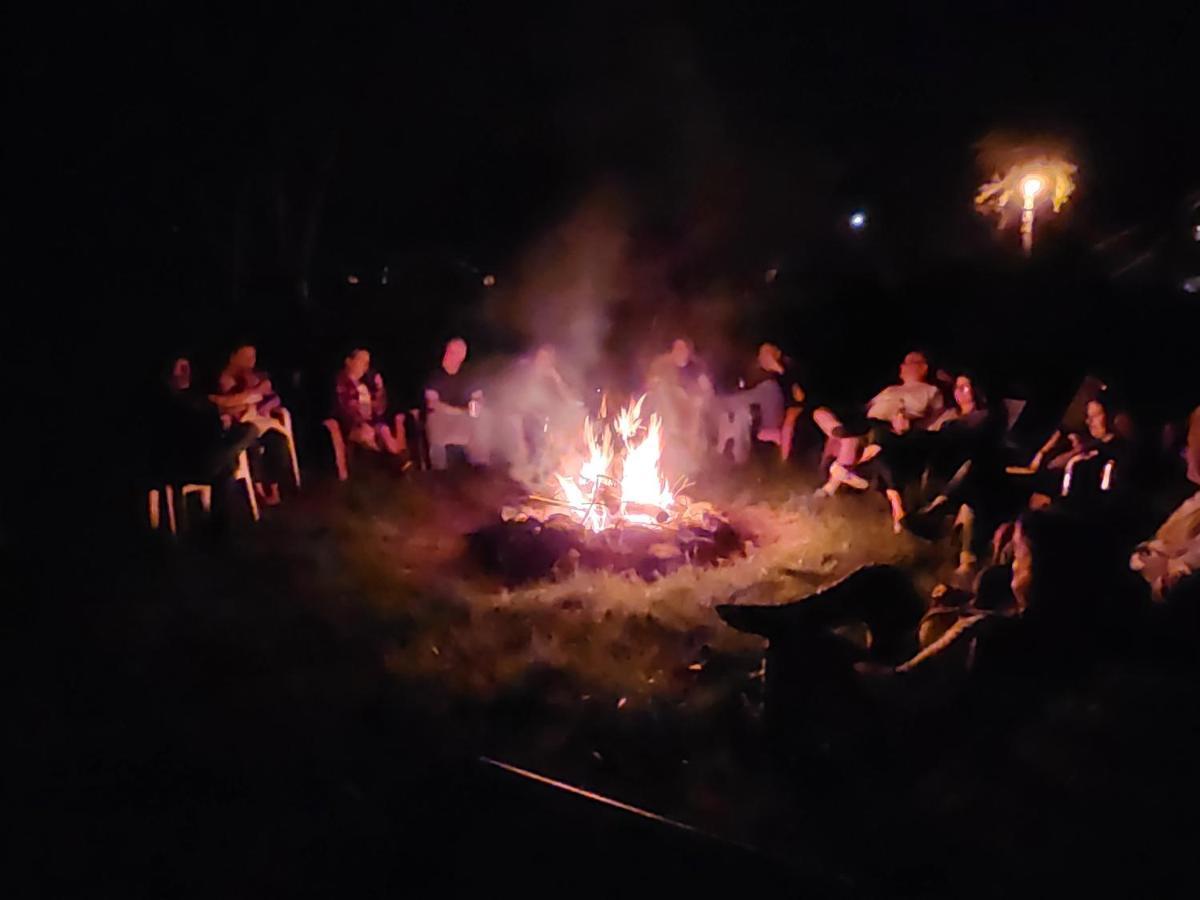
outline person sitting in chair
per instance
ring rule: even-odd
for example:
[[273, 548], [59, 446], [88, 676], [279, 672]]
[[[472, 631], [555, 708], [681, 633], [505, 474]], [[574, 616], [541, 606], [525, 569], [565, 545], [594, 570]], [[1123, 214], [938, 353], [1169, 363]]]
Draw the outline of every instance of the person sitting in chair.
[[259, 436], [255, 452], [250, 454], [250, 463], [257, 489], [266, 505], [277, 505], [280, 501], [279, 485], [289, 468], [289, 450], [282, 423], [273, 414], [282, 407], [280, 396], [275, 392], [268, 374], [257, 369], [257, 352], [254, 344], [242, 343], [235, 348], [217, 380], [217, 391], [209, 396], [229, 424], [238, 423], [252, 425]]
[[989, 406], [970, 375], [960, 374], [954, 378], [954, 407], [946, 411], [935, 425], [936, 432], [930, 435], [929, 469], [930, 493], [938, 492], [915, 516], [908, 517], [905, 524], [920, 535], [930, 537], [936, 534], [944, 518], [950, 515], [962, 530], [958, 573], [965, 575], [972, 571], [996, 527], [1015, 511], [1007, 502], [1000, 446], [1003, 421]]
[[758, 409], [758, 426], [755, 434], [759, 441], [776, 444], [780, 447], [780, 456], [784, 461], [789, 458], [793, 444], [796, 426], [806, 398], [805, 392], [795, 375], [791, 362], [775, 344], [767, 342], [760, 345], [752, 366], [738, 385], [746, 392], [740, 396], [747, 404]]
[[446, 343], [440, 367], [428, 379], [424, 393], [426, 409], [425, 427], [431, 466], [436, 470], [444, 470], [447, 466], [447, 446], [463, 447], [469, 461], [476, 465], [487, 464], [489, 457], [480, 422], [483, 393], [465, 366], [469, 347], [464, 339], [456, 337]]
[[1187, 463], [1186, 478], [1197, 490], [1176, 509], [1157, 530], [1153, 538], [1138, 545], [1130, 561], [1131, 568], [1142, 576], [1151, 587], [1155, 601], [1165, 599], [1186, 580], [1196, 581], [1193, 577], [1200, 569], [1200, 406], [1190, 416], [1184, 455]]
[[335, 416], [347, 441], [372, 451], [399, 454], [405, 449], [403, 432], [394, 434], [392, 424], [387, 418], [388, 397], [381, 375], [370, 368], [371, 359], [369, 351], [363, 348], [356, 348], [344, 359], [344, 366], [337, 376], [335, 384]]
[[899, 368], [900, 383], [885, 388], [869, 402], [866, 417], [884, 422], [893, 422], [898, 412], [903, 411], [914, 431], [925, 430], [937, 420], [944, 407], [942, 392], [938, 386], [928, 382], [929, 364], [924, 354], [918, 351], [910, 351], [905, 357]]
[[155, 442], [158, 476], [168, 484], [179, 485], [190, 483], [213, 485], [218, 516], [223, 508], [228, 488], [233, 476], [239, 455], [257, 442], [258, 434], [253, 425], [236, 423], [227, 428], [223, 427], [218, 409], [204, 392], [194, 387], [191, 361], [186, 357], [181, 356], [174, 359], [166, 375], [166, 393], [164, 405], [159, 416]]
[[830, 464], [827, 481], [815, 492], [817, 496], [831, 496], [843, 485], [860, 491], [866, 490], [875, 482], [883, 492], [891, 510], [894, 532], [900, 534], [906, 513], [903, 495], [906, 489], [921, 477], [924, 461], [923, 448], [910, 439], [911, 420], [904, 406], [896, 408], [887, 428], [873, 428], [867, 438], [853, 436], [840, 419], [827, 408], [814, 411], [814, 419], [833, 445], [835, 455]]
[[1076, 504], [1093, 502], [1102, 494], [1111, 494], [1118, 485], [1125, 482], [1131, 449], [1127, 440], [1114, 431], [1112, 425], [1113, 418], [1105, 402], [1099, 398], [1088, 402], [1085, 413], [1085, 420], [1087, 431], [1075, 453], [1067, 460], [1060, 492], [1062, 497]]

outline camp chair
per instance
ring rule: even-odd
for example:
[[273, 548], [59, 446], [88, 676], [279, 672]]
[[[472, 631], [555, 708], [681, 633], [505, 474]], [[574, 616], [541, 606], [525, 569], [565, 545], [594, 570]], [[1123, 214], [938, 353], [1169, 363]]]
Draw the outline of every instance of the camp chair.
[[[168, 527], [172, 536], [177, 535], [178, 527], [175, 504], [175, 486], [168, 483], [161, 488], [151, 488], [148, 492], [148, 516], [150, 528], [157, 531], [160, 527], [162, 499], [165, 495]], [[242, 451], [239, 455], [234, 478], [244, 484], [253, 520], [258, 521], [260, 516], [246, 451]], [[212, 484], [187, 483], [180, 486], [179, 491], [183, 506], [181, 512], [186, 512], [187, 497], [193, 493], [199, 494], [202, 508], [206, 513], [211, 512]]]
[[292, 416], [286, 407], [279, 406], [271, 415], [283, 425], [283, 433], [287, 441], [294, 480], [297, 490], [301, 485], [301, 478], [295, 441]]
[[[338, 480], [343, 482], [348, 479], [348, 447], [338, 419], [331, 417], [324, 420], [323, 424], [329, 434]], [[406, 445], [405, 424], [406, 417], [404, 413], [397, 413], [394, 418], [393, 426], [397, 439], [402, 445]]]
[[[1094, 450], [1078, 454], [1068, 462], [1062, 481], [1060, 491], [1062, 497], [1069, 496], [1073, 486], [1076, 482], [1075, 473], [1077, 464], [1086, 462], [1098, 456], [1098, 451]], [[1114, 477], [1116, 460], [1108, 459], [1101, 468], [1099, 488], [1100, 492], [1107, 492], [1111, 490]]]

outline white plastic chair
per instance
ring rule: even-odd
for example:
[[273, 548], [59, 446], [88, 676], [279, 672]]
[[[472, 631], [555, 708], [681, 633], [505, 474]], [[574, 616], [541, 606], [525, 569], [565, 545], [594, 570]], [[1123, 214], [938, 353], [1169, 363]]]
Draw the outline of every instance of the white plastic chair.
[[[175, 504], [175, 485], [167, 484], [161, 489], [153, 488], [148, 491], [148, 516], [150, 528], [157, 531], [161, 524], [161, 498], [165, 495], [168, 527], [172, 536], [178, 535], [178, 527]], [[260, 517], [253, 481], [250, 471], [247, 453], [243, 451], [239, 454], [234, 479], [244, 484], [253, 520], [257, 522]], [[193, 493], [199, 493], [202, 508], [207, 513], [211, 511], [212, 486], [208, 484], [188, 483], [180, 486], [180, 494], [185, 512], [187, 497]]]
[[[331, 417], [324, 420], [323, 424], [329, 434], [334, 457], [335, 467], [339, 481], [345, 482], [348, 478], [348, 448], [343, 432], [337, 419]], [[395, 435], [402, 449], [406, 443], [405, 438], [405, 413], [397, 413], [394, 418], [393, 426]]]
[[281, 423], [283, 432], [288, 445], [290, 460], [296, 488], [299, 489], [301, 485], [301, 478], [294, 434], [292, 416], [287, 408], [282, 406], [274, 411], [273, 416]]

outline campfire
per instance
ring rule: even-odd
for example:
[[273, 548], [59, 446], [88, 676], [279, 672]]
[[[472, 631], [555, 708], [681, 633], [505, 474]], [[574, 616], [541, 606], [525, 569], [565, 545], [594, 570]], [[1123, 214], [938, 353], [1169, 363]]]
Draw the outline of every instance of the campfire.
[[487, 565], [513, 582], [571, 572], [579, 568], [634, 572], [647, 579], [667, 574], [687, 564], [713, 565], [741, 551], [743, 543], [726, 518], [709, 503], [694, 501], [683, 492], [690, 485], [682, 478], [672, 486], [660, 468], [666, 436], [659, 414], [642, 415], [647, 395], [642, 394], [611, 418], [606, 415], [607, 398], [603, 399], [597, 419], [585, 418], [582, 431], [583, 452], [570, 454], [554, 475], [553, 494], [530, 494], [524, 503], [501, 510], [501, 522], [476, 534], [475, 550]]
[[[669, 522], [676, 507], [675, 491], [671, 490], [660, 472], [663, 438], [661, 418], [656, 414], [650, 415], [647, 427], [643, 428], [641, 415], [645, 394], [621, 410], [614, 423], [608, 423], [603, 417], [595, 424], [589, 417], [584, 420], [583, 435], [588, 454], [575, 474], [555, 474], [565, 508], [582, 525], [597, 533], [624, 523], [659, 525]], [[614, 447], [616, 437], [620, 440], [620, 453]]]

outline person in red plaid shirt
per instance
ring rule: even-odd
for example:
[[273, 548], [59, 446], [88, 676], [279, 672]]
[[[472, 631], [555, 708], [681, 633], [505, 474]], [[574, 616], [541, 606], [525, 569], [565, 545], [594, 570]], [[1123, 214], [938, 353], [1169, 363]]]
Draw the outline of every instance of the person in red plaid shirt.
[[403, 434], [395, 434], [387, 417], [387, 393], [380, 374], [370, 371], [370, 352], [363, 348], [355, 348], [345, 359], [343, 368], [337, 376], [335, 387], [335, 414], [348, 441], [371, 450], [399, 454], [404, 450]]

